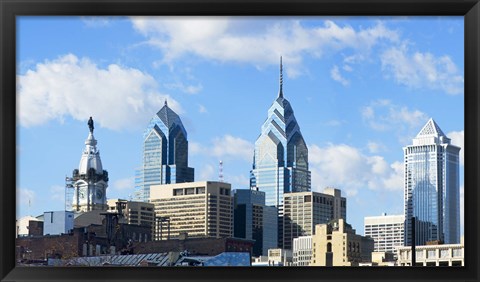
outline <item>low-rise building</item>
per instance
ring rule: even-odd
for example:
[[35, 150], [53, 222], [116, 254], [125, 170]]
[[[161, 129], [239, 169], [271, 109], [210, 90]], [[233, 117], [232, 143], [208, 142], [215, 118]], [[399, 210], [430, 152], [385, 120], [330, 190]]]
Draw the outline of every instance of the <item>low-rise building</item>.
[[[464, 238], [462, 235], [460, 244], [443, 244], [425, 245], [415, 246], [416, 255], [415, 258], [416, 266], [464, 266]], [[397, 262], [399, 266], [412, 266], [412, 246], [406, 246], [404, 247], [399, 247], [397, 251], [398, 260]]]
[[293, 239], [293, 266], [309, 266], [311, 262], [312, 254], [312, 236], [302, 236], [297, 238]]
[[397, 247], [403, 246], [404, 236], [404, 215], [387, 215], [384, 213], [380, 216], [373, 216], [364, 218], [364, 224], [365, 236], [373, 238], [375, 242], [374, 251], [377, 252], [386, 252], [395, 253]]
[[118, 213], [120, 208], [125, 220], [127, 224], [144, 225], [153, 227], [155, 223], [155, 218], [154, 205], [151, 203], [133, 201], [129, 201], [121, 199], [108, 199], [107, 202], [108, 208], [108, 212], [114, 212]]
[[43, 235], [55, 235], [66, 234], [73, 230], [74, 226], [74, 213], [71, 211], [48, 211], [44, 213]]
[[42, 222], [41, 220], [36, 217], [30, 216], [25, 216], [16, 220], [16, 238], [18, 237], [22, 237], [29, 236], [30, 229], [29, 228], [30, 222]]
[[292, 251], [288, 249], [274, 248], [276, 249], [269, 249], [268, 252], [268, 265], [271, 266], [292, 266], [293, 262]]
[[213, 256], [225, 252], [244, 252], [251, 254], [254, 241], [240, 238], [215, 238], [211, 237], [207, 238], [189, 238], [186, 236], [179, 239], [175, 239], [156, 241], [136, 243], [132, 243], [132, 252], [135, 254], [144, 254], [152, 252], [158, 253], [177, 252], [182, 252], [187, 251], [190, 255], [200, 256], [198, 255], [209, 256]]
[[359, 266], [396, 266], [396, 260], [393, 253], [389, 252], [372, 252], [371, 255], [371, 262], [363, 262], [359, 263]]
[[104, 215], [104, 219], [101, 225], [95, 224], [74, 228], [67, 234], [32, 235], [24, 237], [18, 237], [16, 240], [16, 253], [17, 263], [21, 264], [33, 261], [45, 261], [50, 258], [63, 259], [68, 259], [76, 257], [131, 253], [133, 244], [141, 242], [143, 243], [151, 241], [151, 227], [145, 226], [119, 223], [116, 215]]
[[312, 237], [313, 248], [311, 265], [318, 266], [357, 266], [361, 262], [369, 261], [371, 259], [368, 258], [373, 250], [373, 239], [356, 234], [354, 229], [342, 219], [338, 219], [325, 224], [316, 225], [316, 233]]

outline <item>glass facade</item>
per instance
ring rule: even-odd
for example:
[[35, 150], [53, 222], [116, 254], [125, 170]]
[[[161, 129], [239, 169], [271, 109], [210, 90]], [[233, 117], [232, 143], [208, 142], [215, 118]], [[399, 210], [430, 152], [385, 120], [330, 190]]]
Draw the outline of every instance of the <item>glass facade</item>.
[[152, 185], [181, 183], [194, 181], [194, 169], [188, 166], [188, 144], [186, 131], [178, 115], [168, 107], [166, 101], [164, 107], [152, 118], [144, 132], [143, 138], [144, 142], [143, 147], [143, 165], [135, 172], [135, 185], [136, 191], [134, 196], [135, 200], [147, 202], [149, 200], [151, 184]]
[[283, 193], [294, 192], [305, 192], [310, 191], [311, 183], [311, 174], [308, 168], [308, 149], [301, 133], [292, 108], [288, 100], [283, 97], [283, 88], [282, 67], [280, 64], [280, 90], [277, 98], [268, 111], [268, 116], [261, 129], [261, 133], [255, 143], [255, 147], [253, 167], [251, 174], [250, 185], [252, 189], [257, 189], [266, 193], [265, 200], [267, 206], [272, 206], [277, 208], [279, 216], [278, 226], [279, 244], [281, 248], [281, 234], [283, 234]]
[[[253, 247], [252, 254], [254, 256], [268, 255], [268, 249], [277, 248], [277, 232], [272, 233], [272, 230], [277, 231], [277, 215], [275, 207], [265, 207], [265, 193], [260, 191], [248, 189], [235, 189], [234, 204], [234, 237], [255, 240]], [[271, 239], [275, 237], [275, 241]]]
[[459, 154], [460, 148], [450, 144], [450, 139], [443, 133], [434, 120], [430, 119], [427, 123], [413, 140], [413, 144], [404, 148], [405, 173], [404, 188], [404, 209], [405, 221], [404, 244], [409, 247], [412, 243], [411, 224], [411, 218], [415, 217], [416, 221], [415, 230], [416, 245], [424, 245], [429, 241], [439, 240], [447, 244], [460, 243], [460, 214], [459, 191]]

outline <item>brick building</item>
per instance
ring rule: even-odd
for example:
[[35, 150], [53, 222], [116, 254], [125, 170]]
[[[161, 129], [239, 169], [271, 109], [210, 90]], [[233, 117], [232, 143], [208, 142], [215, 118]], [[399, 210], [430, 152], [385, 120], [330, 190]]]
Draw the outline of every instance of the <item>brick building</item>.
[[74, 228], [73, 231], [67, 234], [56, 235], [38, 236], [42, 232], [39, 224], [36, 221], [30, 224], [38, 228], [30, 229], [32, 233], [30, 236], [20, 237], [16, 239], [16, 255], [17, 263], [26, 263], [34, 261], [45, 261], [49, 258], [58, 258], [67, 259], [75, 257], [100, 255], [107, 254], [123, 254], [131, 252], [131, 247], [134, 242], [144, 242], [152, 240], [151, 231], [151, 227], [119, 223], [115, 221], [110, 221], [106, 219], [102, 225], [92, 224], [86, 227]]
[[182, 252], [187, 250], [190, 255], [202, 255], [213, 256], [225, 252], [247, 252], [252, 254], [252, 250], [254, 241], [240, 238], [221, 238], [208, 237], [204, 238], [187, 238], [147, 242], [137, 243], [133, 243], [133, 254], [157, 253], [176, 252]]

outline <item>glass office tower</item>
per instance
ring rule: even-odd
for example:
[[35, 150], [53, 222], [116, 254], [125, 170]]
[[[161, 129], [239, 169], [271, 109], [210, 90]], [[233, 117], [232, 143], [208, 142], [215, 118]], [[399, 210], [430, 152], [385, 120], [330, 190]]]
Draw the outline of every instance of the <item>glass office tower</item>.
[[188, 166], [188, 148], [187, 133], [179, 116], [170, 108], [165, 100], [165, 105], [161, 108], [151, 120], [143, 134], [143, 163], [141, 168], [137, 169], [135, 177], [135, 183], [136, 189], [135, 200], [147, 202], [150, 198], [150, 185], [170, 184], [188, 182], [194, 181], [194, 169]]
[[460, 148], [450, 144], [450, 140], [442, 131], [433, 119], [430, 119], [414, 139], [412, 144], [404, 148], [405, 173], [404, 188], [404, 209], [405, 221], [404, 244], [409, 247], [412, 243], [411, 224], [411, 218], [416, 217], [415, 236], [417, 245], [424, 245], [429, 241], [442, 241], [447, 244], [460, 243], [460, 214], [459, 191], [459, 154]]
[[268, 116], [261, 129], [261, 133], [255, 143], [255, 150], [254, 155], [253, 168], [250, 174], [250, 185], [252, 189], [257, 189], [266, 193], [265, 204], [268, 206], [273, 206], [277, 208], [279, 219], [278, 223], [279, 247], [282, 247], [283, 221], [283, 193], [292, 192], [303, 192], [310, 191], [311, 187], [311, 174], [308, 168], [308, 149], [301, 133], [292, 108], [288, 100], [283, 97], [283, 85], [282, 64], [280, 60], [280, 87], [278, 96], [268, 111]]
[[236, 189], [234, 196], [234, 237], [239, 238], [243, 238], [251, 240], [255, 240], [252, 251], [252, 255], [257, 257], [262, 255], [267, 256], [268, 254], [268, 249], [277, 248], [277, 215], [276, 208], [269, 206], [265, 206], [265, 193], [261, 191], [249, 189]]

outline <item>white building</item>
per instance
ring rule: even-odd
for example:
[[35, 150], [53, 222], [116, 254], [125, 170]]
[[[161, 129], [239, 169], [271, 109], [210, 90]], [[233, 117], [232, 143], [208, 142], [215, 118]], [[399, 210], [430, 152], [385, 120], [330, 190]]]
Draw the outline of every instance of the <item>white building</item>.
[[43, 235], [57, 235], [66, 234], [73, 230], [74, 226], [74, 213], [70, 211], [48, 211], [44, 213], [44, 225]]
[[380, 216], [373, 216], [364, 218], [364, 224], [365, 236], [370, 237], [374, 239], [374, 252], [386, 252], [395, 253], [397, 247], [403, 246], [404, 234], [404, 215], [386, 215], [385, 213]]
[[74, 192], [72, 206], [73, 211], [80, 212], [85, 212], [93, 210], [107, 210], [108, 207], [106, 201], [106, 190], [108, 186], [108, 172], [103, 169], [102, 163], [100, 157], [100, 153], [96, 146], [97, 142], [93, 135], [93, 120], [90, 119], [89, 123], [90, 131], [85, 143], [85, 147], [81, 157], [78, 169], [74, 169], [71, 180], [74, 188]]
[[41, 220], [35, 217], [31, 216], [26, 216], [16, 220], [16, 238], [21, 237], [28, 236], [29, 234], [29, 229], [28, 229], [30, 220], [31, 221], [41, 221]]
[[309, 266], [311, 261], [312, 255], [312, 236], [300, 236], [302, 237], [294, 238], [293, 241], [293, 266]]
[[404, 160], [405, 164], [404, 183], [404, 213], [406, 221], [405, 226], [404, 246], [410, 246], [412, 242], [411, 231], [411, 218], [416, 217], [415, 233], [416, 245], [423, 245], [427, 242], [437, 240], [449, 244], [460, 243], [460, 212], [459, 189], [459, 154], [460, 148], [451, 144], [451, 140], [445, 135], [433, 119], [430, 119], [413, 140], [413, 144], [404, 147]]
[[[464, 240], [462, 235], [460, 244], [450, 244], [428, 245], [416, 246], [415, 250], [416, 252], [416, 266], [464, 266]], [[402, 266], [411, 266], [412, 261], [411, 250], [411, 246], [407, 246], [398, 248], [398, 258], [397, 265]]]
[[268, 265], [271, 266], [291, 266], [292, 264], [292, 250], [277, 248], [273, 249], [269, 249], [268, 252]]

